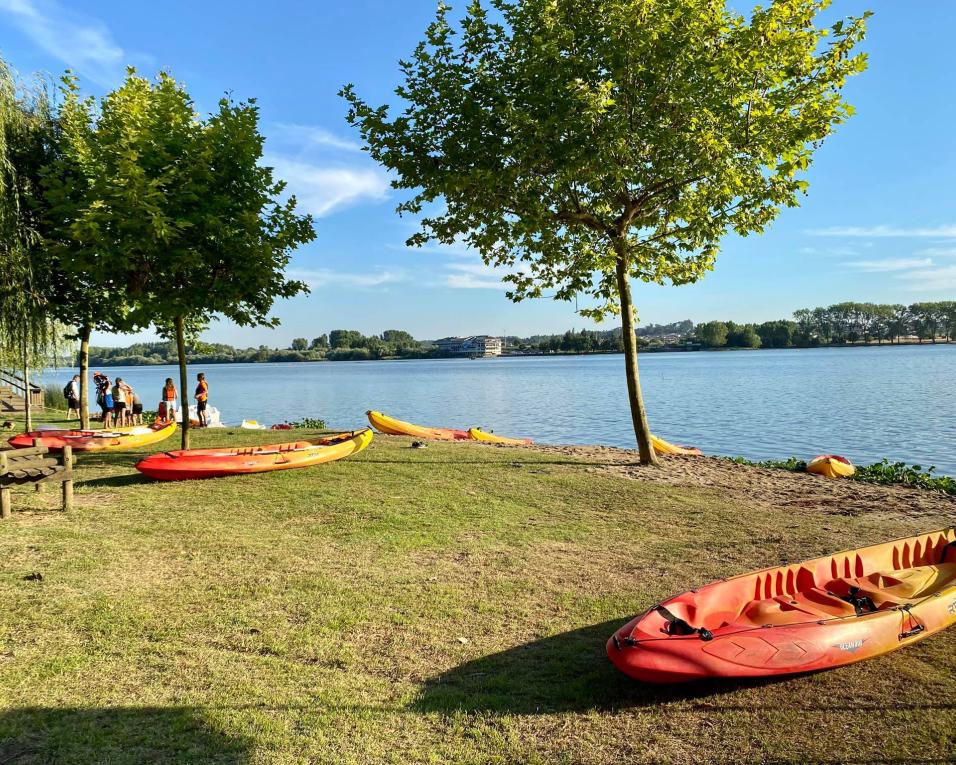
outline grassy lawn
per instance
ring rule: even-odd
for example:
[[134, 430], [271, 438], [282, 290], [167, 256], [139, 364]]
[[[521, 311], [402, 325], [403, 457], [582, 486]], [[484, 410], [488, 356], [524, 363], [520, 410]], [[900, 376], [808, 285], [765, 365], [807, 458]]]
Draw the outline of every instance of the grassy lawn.
[[[597, 472], [586, 461], [529, 450], [435, 443], [416, 451], [407, 439], [379, 437], [361, 456], [305, 470], [202, 482], [150, 483], [133, 470], [134, 453], [79, 456], [75, 512], [60, 514], [55, 491], [15, 493], [13, 519], [0, 525], [0, 763], [532, 763], [949, 761], [956, 749], [956, 630], [880, 659], [822, 674], [773, 682], [654, 688], [619, 675], [604, 656], [604, 644], [614, 628], [661, 598], [715, 578], [944, 526], [953, 518], [892, 512], [853, 516], [798, 510], [770, 512], [724, 492], [646, 483]], [[275, 441], [275, 433], [198, 432], [195, 446]]]

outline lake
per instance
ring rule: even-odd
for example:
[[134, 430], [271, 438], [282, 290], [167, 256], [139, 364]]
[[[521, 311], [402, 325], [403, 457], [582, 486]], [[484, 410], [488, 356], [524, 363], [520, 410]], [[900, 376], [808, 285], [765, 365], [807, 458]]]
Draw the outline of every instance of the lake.
[[[806, 459], [823, 452], [843, 454], [860, 465], [886, 458], [937, 467], [939, 472], [956, 476], [956, 345], [918, 346], [643, 354], [639, 360], [652, 431], [671, 441], [699, 446], [708, 454], [740, 456], [758, 460], [794, 456]], [[211, 386], [210, 402], [221, 410], [224, 423], [236, 424], [245, 418], [271, 423], [321, 416], [334, 428], [351, 429], [366, 425], [365, 410], [374, 409], [421, 424], [462, 428], [477, 426], [506, 435], [530, 437], [544, 443], [597, 444], [630, 447], [634, 444], [627, 404], [622, 355], [482, 359], [217, 365], [190, 367], [190, 380], [205, 370]], [[139, 392], [148, 408], [155, 408], [165, 377], [179, 378], [174, 366], [107, 368], [110, 377], [122, 376]], [[43, 380], [66, 383], [69, 369], [45, 372]]]

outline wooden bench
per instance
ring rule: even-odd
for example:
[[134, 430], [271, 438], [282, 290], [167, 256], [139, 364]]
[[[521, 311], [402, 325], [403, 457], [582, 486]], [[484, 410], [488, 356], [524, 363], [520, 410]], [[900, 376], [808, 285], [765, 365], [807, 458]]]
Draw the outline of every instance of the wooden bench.
[[72, 510], [73, 498], [73, 460], [71, 446], [65, 446], [59, 457], [49, 456], [49, 449], [35, 440], [33, 447], [0, 451], [0, 517], [7, 520], [11, 515], [11, 493], [14, 486], [33, 484], [38, 492], [42, 489], [42, 484], [50, 482], [62, 484], [63, 511]]

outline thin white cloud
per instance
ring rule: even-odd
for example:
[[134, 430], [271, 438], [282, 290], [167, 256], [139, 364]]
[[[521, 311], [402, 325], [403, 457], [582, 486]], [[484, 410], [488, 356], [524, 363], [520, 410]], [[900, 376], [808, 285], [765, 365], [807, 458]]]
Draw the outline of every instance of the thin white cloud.
[[817, 236], [836, 237], [871, 238], [932, 238], [951, 239], [956, 238], [956, 224], [931, 227], [901, 227], [885, 225], [880, 225], [868, 227], [853, 226], [843, 227], [833, 227], [809, 230], [807, 233]]
[[956, 248], [934, 247], [921, 250], [916, 254], [922, 255], [940, 257], [956, 257]]
[[910, 282], [910, 290], [920, 292], [931, 292], [956, 289], [956, 265], [920, 269], [901, 274], [899, 278]]
[[882, 273], [902, 271], [906, 271], [919, 268], [927, 268], [932, 266], [933, 262], [931, 258], [887, 258], [878, 260], [852, 261], [845, 264], [850, 267], [858, 269], [865, 272], [876, 273]]
[[10, 18], [13, 24], [44, 51], [81, 75], [102, 86], [114, 85], [123, 77], [126, 55], [107, 27], [99, 20], [82, 15], [53, 0], [0, 0], [0, 12]]
[[295, 195], [301, 208], [317, 217], [324, 217], [332, 212], [364, 199], [381, 200], [386, 198], [389, 182], [384, 172], [374, 167], [327, 167], [304, 161], [273, 154], [264, 157], [264, 164], [274, 167], [276, 177], [287, 182], [287, 191]]
[[805, 255], [814, 255], [844, 257], [850, 257], [858, 255], [858, 251], [855, 247], [841, 246], [835, 247], [826, 247], [822, 248], [816, 247], [802, 247], [798, 252]]
[[359, 143], [341, 137], [322, 127], [305, 125], [294, 123], [274, 123], [268, 126], [269, 140], [284, 144], [293, 144], [298, 147], [300, 151], [307, 151], [318, 148], [339, 150], [349, 152], [360, 152], [362, 147]]
[[506, 288], [506, 283], [502, 282], [503, 277], [514, 272], [506, 268], [488, 266], [482, 263], [450, 263], [447, 267], [450, 271], [445, 280], [445, 286], [457, 289], [495, 289], [500, 290]]
[[364, 273], [344, 272], [324, 269], [290, 269], [287, 273], [290, 278], [305, 282], [309, 287], [313, 289], [331, 285], [348, 287], [371, 288], [406, 281], [408, 277], [403, 271], [383, 269], [373, 272]]

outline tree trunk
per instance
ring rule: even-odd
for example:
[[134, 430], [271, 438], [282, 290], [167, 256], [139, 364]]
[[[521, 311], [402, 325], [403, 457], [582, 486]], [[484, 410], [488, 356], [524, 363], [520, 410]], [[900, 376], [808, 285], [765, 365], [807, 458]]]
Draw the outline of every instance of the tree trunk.
[[29, 374], [29, 364], [26, 334], [24, 333], [22, 344], [23, 386], [24, 384], [24, 414], [25, 432], [32, 432], [32, 413], [31, 396]]
[[81, 326], [79, 333], [80, 341], [79, 362], [80, 384], [80, 397], [79, 401], [80, 411], [80, 429], [85, 430], [90, 428], [89, 417], [89, 385], [88, 381], [89, 373], [89, 343], [91, 331], [90, 326]]
[[187, 370], [183, 317], [179, 316], [174, 321], [178, 359], [180, 374], [180, 400], [181, 426], [181, 449], [189, 449], [189, 428], [190, 424]]
[[653, 448], [639, 378], [637, 342], [635, 330], [634, 311], [631, 294], [626, 255], [622, 252], [624, 244], [616, 244], [618, 255], [616, 262], [616, 271], [622, 319], [622, 337], [623, 341], [627, 384], [632, 421], [639, 451], [641, 464], [650, 465], [660, 464]]

